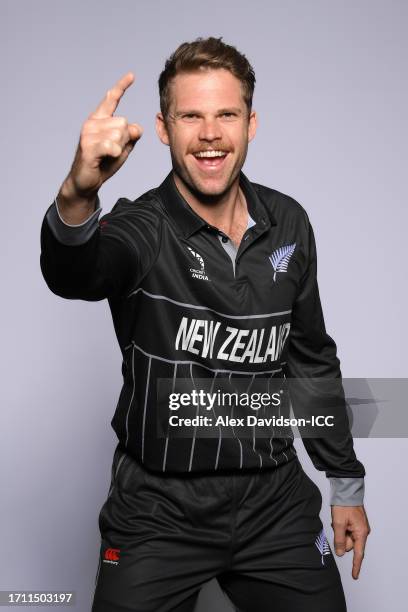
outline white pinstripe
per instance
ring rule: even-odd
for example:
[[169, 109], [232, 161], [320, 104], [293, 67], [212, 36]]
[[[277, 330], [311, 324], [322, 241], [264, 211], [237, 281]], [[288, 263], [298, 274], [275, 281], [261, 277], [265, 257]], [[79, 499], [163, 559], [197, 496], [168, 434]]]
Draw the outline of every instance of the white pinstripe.
[[132, 393], [129, 405], [126, 416], [126, 440], [125, 445], [127, 448], [129, 435], [128, 420], [130, 410], [133, 400], [135, 392], [135, 382], [134, 361], [134, 352], [135, 346], [133, 346], [132, 355], [132, 368], [133, 386]]
[[[146, 418], [147, 400], [148, 396], [150, 380], [151, 363], [153, 359], [174, 365], [173, 378], [173, 390], [174, 388], [176, 371], [178, 364], [190, 364], [190, 374], [193, 384], [195, 384], [191, 366], [196, 365], [214, 373], [214, 375], [211, 386], [212, 391], [217, 373], [223, 373], [228, 374], [231, 381], [231, 374], [248, 375], [253, 376], [246, 391], [248, 392], [255, 377], [259, 374], [271, 374], [270, 380], [273, 374], [282, 371], [282, 367], [271, 370], [256, 372], [250, 371], [214, 369], [192, 360], [178, 361], [169, 359], [152, 354], [145, 351], [133, 341], [124, 349], [127, 350], [132, 347], [132, 367], [133, 387], [132, 394], [127, 413], [126, 420], [126, 429], [127, 433], [126, 444], [127, 446], [129, 436], [128, 425], [129, 412], [133, 401], [135, 389], [134, 354], [135, 348], [144, 355], [149, 358], [148, 372], [145, 391], [145, 395], [142, 434], [142, 462], [144, 457], [145, 426]], [[188, 471], [191, 471], [195, 447], [196, 431], [197, 426], [195, 426], [190, 455], [189, 466]], [[240, 449], [240, 469], [244, 468], [243, 461], [243, 450], [241, 440], [237, 437], [233, 426], [231, 426], [233, 431], [234, 437], [238, 441]], [[215, 463], [215, 469], [218, 468], [219, 457], [222, 440], [222, 430], [220, 425], [219, 428], [220, 433]], [[169, 438], [167, 433], [162, 466], [164, 471], [167, 457]], [[262, 456], [256, 449], [255, 431], [254, 434], [252, 450], [258, 455], [261, 469], [263, 464]], [[273, 448], [272, 439], [273, 433], [270, 439], [271, 452], [269, 457], [278, 464], [277, 460], [272, 456]], [[288, 462], [289, 460], [285, 452], [282, 452]], [[292, 447], [289, 449], [296, 455]], [[215, 417], [216, 417], [213, 406], [212, 408]], [[286, 440], [286, 448], [288, 448], [288, 443]]]
[[147, 404], [147, 400], [149, 389], [150, 376], [151, 362], [151, 358], [152, 360], [151, 356], [149, 359], [148, 370], [147, 380], [146, 384], [145, 393], [144, 410], [143, 415], [142, 436], [142, 446], [141, 459], [143, 462], [144, 458], [144, 450], [145, 430], [146, 412]]
[[[240, 439], [235, 433], [235, 429], [233, 425], [231, 425], [234, 437], [238, 442], [240, 447], [240, 469], [242, 469], [243, 465], [243, 451], [242, 444]], [[233, 418], [233, 412], [234, 408], [232, 404], [231, 409], [231, 418]], [[235, 389], [232, 384], [231, 381], [231, 372], [229, 375], [229, 380], [233, 389]]]
[[[169, 438], [169, 424], [168, 426], [167, 433], [164, 452], [162, 467], [162, 470], [165, 471], [166, 462], [167, 458], [167, 454]], [[177, 361], [174, 365], [173, 376], [172, 388], [172, 392], [174, 392], [176, 376], [177, 368]]]

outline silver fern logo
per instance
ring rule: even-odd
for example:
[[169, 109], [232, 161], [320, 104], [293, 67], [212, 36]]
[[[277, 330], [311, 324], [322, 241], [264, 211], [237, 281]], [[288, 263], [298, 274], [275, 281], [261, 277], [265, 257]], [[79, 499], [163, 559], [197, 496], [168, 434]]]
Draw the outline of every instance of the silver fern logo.
[[190, 273], [191, 271], [192, 278], [197, 278], [203, 280], [209, 280], [208, 277], [205, 272], [205, 266], [204, 261], [201, 255], [193, 250], [191, 247], [187, 247], [190, 253], [192, 254], [196, 261], [196, 265], [198, 262], [199, 266], [200, 267], [194, 268], [190, 268]]
[[293, 244], [282, 246], [277, 249], [270, 255], [269, 259], [272, 265], [274, 270], [274, 274], [273, 279], [276, 283], [276, 274], [279, 272], [287, 272], [288, 265], [291, 257], [293, 254], [296, 247], [296, 243]]
[[327, 538], [325, 534], [324, 529], [322, 529], [316, 538], [315, 543], [321, 555], [321, 559], [323, 566], [324, 564], [324, 556], [330, 554], [331, 554], [331, 552], [329, 544]]

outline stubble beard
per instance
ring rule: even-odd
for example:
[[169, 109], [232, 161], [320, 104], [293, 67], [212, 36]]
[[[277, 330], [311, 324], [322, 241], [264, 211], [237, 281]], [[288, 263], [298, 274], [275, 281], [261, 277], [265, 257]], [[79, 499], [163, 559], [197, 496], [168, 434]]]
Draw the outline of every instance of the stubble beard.
[[180, 164], [174, 155], [172, 150], [170, 150], [173, 171], [182, 182], [191, 194], [201, 202], [211, 205], [211, 204], [215, 205], [226, 195], [237, 178], [238, 177], [246, 159], [248, 147], [248, 143], [247, 143], [241, 160], [238, 165], [233, 167], [230, 175], [223, 189], [217, 191], [212, 193], [208, 193], [200, 190], [199, 185], [194, 181], [192, 176], [184, 165]]

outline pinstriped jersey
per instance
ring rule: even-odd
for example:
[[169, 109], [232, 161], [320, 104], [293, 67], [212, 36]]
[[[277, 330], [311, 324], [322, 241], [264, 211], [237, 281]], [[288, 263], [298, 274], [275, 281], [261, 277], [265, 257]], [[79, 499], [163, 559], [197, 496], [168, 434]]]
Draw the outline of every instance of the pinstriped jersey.
[[[357, 460], [348, 424], [335, 341], [326, 332], [317, 283], [315, 239], [307, 213], [294, 199], [273, 189], [251, 182], [241, 171], [240, 183], [253, 224], [245, 233], [232, 260], [220, 242], [224, 234], [196, 214], [180, 194], [170, 173], [160, 186], [133, 200], [121, 197], [110, 212], [103, 216], [85, 241], [74, 246], [61, 243], [54, 234], [45, 216], [41, 230], [41, 269], [49, 288], [56, 294], [69, 299], [100, 300], [107, 297], [122, 356], [123, 384], [111, 424], [121, 444], [138, 461], [153, 471], [179, 473], [271, 469], [296, 457], [291, 431], [285, 437], [263, 436], [244, 437], [220, 434], [210, 437], [173, 437], [165, 425], [169, 418], [169, 406], [160, 402], [160, 381], [168, 381], [173, 391], [180, 381], [206, 379], [212, 388], [220, 381], [244, 381], [248, 389], [257, 381], [267, 385], [275, 378], [329, 378], [339, 380], [338, 417], [344, 421], [343, 435], [335, 439], [304, 438], [303, 442], [316, 468], [333, 477], [362, 477], [365, 473], [363, 465]], [[300, 399], [294, 391], [290, 398], [293, 408]], [[284, 394], [284, 406], [290, 399]]]

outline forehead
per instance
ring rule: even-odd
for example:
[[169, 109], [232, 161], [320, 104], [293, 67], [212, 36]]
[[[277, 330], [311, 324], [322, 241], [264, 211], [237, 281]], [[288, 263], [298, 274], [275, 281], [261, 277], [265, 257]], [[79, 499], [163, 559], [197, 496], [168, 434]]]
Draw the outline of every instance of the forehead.
[[171, 93], [171, 104], [175, 111], [193, 106], [196, 108], [213, 106], [217, 107], [240, 106], [245, 107], [243, 96], [242, 83], [232, 73], [225, 69], [205, 69], [198, 71], [178, 74], [173, 78], [170, 89]]

